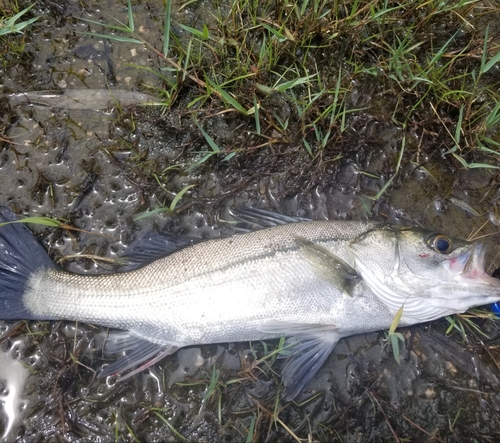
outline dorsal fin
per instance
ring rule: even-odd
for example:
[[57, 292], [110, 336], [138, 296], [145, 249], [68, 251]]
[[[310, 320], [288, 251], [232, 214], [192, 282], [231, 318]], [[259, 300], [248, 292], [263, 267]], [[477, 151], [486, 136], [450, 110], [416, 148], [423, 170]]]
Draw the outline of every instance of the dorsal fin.
[[287, 224], [308, 221], [312, 221], [309, 219], [290, 216], [260, 209], [244, 207], [235, 207], [230, 210], [231, 215], [238, 221], [248, 225], [248, 230], [262, 229]]
[[135, 240], [129, 246], [126, 253], [122, 258], [127, 262], [117, 270], [120, 272], [126, 272], [138, 269], [154, 261], [200, 241], [200, 239], [195, 239], [165, 232], [154, 232]]

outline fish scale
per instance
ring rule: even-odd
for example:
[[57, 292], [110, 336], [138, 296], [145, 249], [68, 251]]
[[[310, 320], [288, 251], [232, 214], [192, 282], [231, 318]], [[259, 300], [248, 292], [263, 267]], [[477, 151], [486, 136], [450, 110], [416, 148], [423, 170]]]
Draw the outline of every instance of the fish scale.
[[[294, 322], [305, 320], [309, 323], [331, 323], [336, 314], [331, 312], [331, 306], [340, 294], [337, 289], [317, 278], [314, 270], [304, 264], [301, 251], [294, 242], [289, 229], [280, 229], [275, 234], [273, 245], [269, 245], [269, 239], [261, 235], [249, 241], [263, 240], [263, 246], [246, 248], [246, 242], [229, 242], [227, 238], [212, 242], [207, 252], [205, 242], [185, 249], [132, 273], [103, 276], [81, 276], [52, 270], [48, 273], [43, 270], [34, 275], [24, 296], [24, 305], [39, 317], [58, 319], [78, 319], [110, 327], [121, 328], [136, 332], [142, 336], [153, 336], [156, 342], [171, 343], [173, 335], [178, 343], [184, 345], [202, 342], [238, 341], [230, 332], [211, 334], [209, 329], [218, 322], [235, 323], [247, 331], [242, 340], [270, 337], [265, 334], [256, 335], [258, 325], [267, 319], [286, 318]], [[215, 270], [209, 271], [213, 251], [225, 251], [228, 245], [232, 248], [240, 247], [246, 249], [240, 254], [236, 253], [213, 266]], [[314, 223], [300, 228], [299, 234], [313, 238], [317, 228]], [[185, 269], [185, 278], [181, 281], [176, 275], [180, 263], [194, 263]], [[208, 331], [199, 336], [186, 332], [197, 328], [203, 323]], [[340, 250], [340, 241], [330, 241]], [[175, 269], [173, 279], [168, 269]], [[241, 326], [241, 320], [246, 320], [246, 327]], [[193, 266], [196, 259], [200, 266]]]
[[[184, 346], [211, 343], [257, 340], [287, 336], [290, 356], [283, 370], [286, 400], [298, 395], [326, 359], [339, 339], [344, 336], [390, 328], [397, 312], [402, 308], [401, 325], [408, 325], [463, 311], [470, 307], [500, 300], [500, 280], [487, 276], [484, 271], [484, 247], [439, 235], [439, 251], [433, 248], [436, 233], [418, 228], [393, 227], [358, 221], [301, 221], [276, 215], [257, 211], [251, 215], [253, 221], [264, 215], [266, 224], [275, 222], [276, 226], [227, 238], [208, 240], [187, 246], [160, 259], [153, 253], [151, 263], [132, 271], [105, 275], [79, 275], [66, 272], [56, 267], [24, 226], [15, 223], [0, 229], [0, 309], [0, 319], [59, 319], [83, 321], [124, 331], [111, 332], [107, 352], [129, 351], [126, 355], [103, 369], [99, 376], [117, 375], [126, 378]], [[0, 215], [8, 221], [14, 218], [7, 210], [1, 210]]]

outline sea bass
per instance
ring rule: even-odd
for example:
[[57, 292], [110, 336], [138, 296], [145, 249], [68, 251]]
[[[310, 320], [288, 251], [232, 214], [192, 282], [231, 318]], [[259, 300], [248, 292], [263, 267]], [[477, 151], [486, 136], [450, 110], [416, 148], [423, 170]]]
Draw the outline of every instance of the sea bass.
[[[108, 343], [108, 352], [126, 352], [125, 356], [103, 369], [98, 377], [122, 374], [124, 378], [147, 367], [184, 346], [213, 343], [263, 340], [286, 336], [289, 356], [282, 372], [285, 399], [290, 400], [299, 394], [325, 361], [341, 337], [389, 328], [402, 307], [401, 327], [428, 321], [500, 300], [500, 281], [484, 273], [484, 249], [481, 244], [471, 243], [419, 228], [395, 227], [360, 221], [303, 221], [262, 211], [244, 209], [241, 213], [257, 219], [265, 219], [276, 226], [226, 238], [208, 240], [192, 244], [132, 271], [105, 275], [82, 275], [66, 272], [56, 266], [24, 225], [15, 222], [0, 228], [0, 319], [72, 320], [96, 324], [125, 331], [112, 335]], [[0, 218], [6, 222], [14, 219], [9, 210], [1, 209]]]

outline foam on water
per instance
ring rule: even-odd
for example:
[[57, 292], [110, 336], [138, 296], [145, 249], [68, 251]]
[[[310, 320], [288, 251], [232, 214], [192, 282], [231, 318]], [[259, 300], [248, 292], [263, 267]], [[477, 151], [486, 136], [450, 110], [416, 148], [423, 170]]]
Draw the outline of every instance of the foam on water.
[[23, 344], [22, 340], [11, 342], [9, 349], [5, 350], [0, 350], [0, 441], [11, 441], [16, 438], [18, 427], [23, 417], [23, 414], [29, 402], [23, 396], [25, 385], [29, 372], [27, 368], [15, 358], [20, 354]]

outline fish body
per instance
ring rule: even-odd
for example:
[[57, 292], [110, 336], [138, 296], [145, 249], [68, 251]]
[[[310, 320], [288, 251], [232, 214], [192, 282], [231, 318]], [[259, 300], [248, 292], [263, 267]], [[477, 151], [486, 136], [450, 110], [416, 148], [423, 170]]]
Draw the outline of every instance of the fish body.
[[276, 321], [281, 322], [332, 325], [348, 334], [366, 331], [366, 319], [361, 314], [359, 323], [348, 313], [370, 311], [369, 329], [376, 330], [384, 327], [393, 315], [366, 286], [361, 278], [352, 289], [352, 294], [342, 293], [342, 289], [328, 278], [321, 278], [316, 268], [308, 265], [307, 258], [296, 238], [303, 238], [327, 248], [354, 267], [354, 261], [345, 245], [368, 229], [373, 225], [356, 222], [310, 222], [286, 225], [229, 238], [208, 240], [184, 249], [130, 273], [94, 276], [70, 274], [56, 269], [41, 269], [31, 276], [23, 297], [24, 306], [38, 318], [73, 319], [126, 330], [160, 344], [174, 344], [180, 347], [194, 344], [266, 339], [277, 336], [263, 331], [263, 325]]
[[[37, 250], [40, 261], [16, 274], [10, 273], [10, 292], [5, 292], [0, 318], [55, 319], [78, 320], [127, 331], [113, 336], [109, 343], [109, 352], [128, 350], [128, 355], [104, 369], [100, 376], [121, 373], [142, 364], [139, 370], [184, 346], [199, 344], [259, 340], [286, 336], [291, 356], [283, 371], [286, 399], [296, 396], [319, 368], [341, 337], [389, 328], [399, 309], [404, 307], [399, 325], [409, 325], [464, 311], [470, 307], [500, 301], [500, 281], [485, 274], [483, 265], [484, 251], [481, 245], [471, 244], [417, 228], [395, 228], [368, 222], [342, 221], [311, 221], [285, 224], [223, 239], [213, 239], [191, 245], [130, 272], [96, 276], [72, 274], [57, 268]], [[4, 250], [17, 245], [6, 245], [9, 232], [0, 230]], [[25, 227], [8, 225], [26, 236]], [[3, 271], [0, 257], [0, 279]]]

